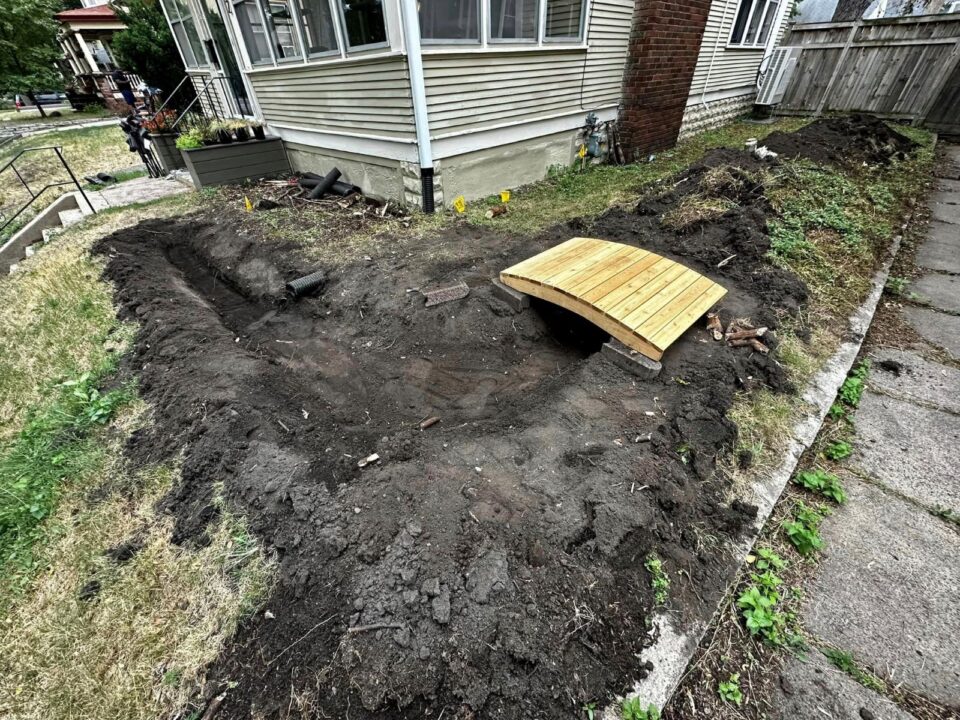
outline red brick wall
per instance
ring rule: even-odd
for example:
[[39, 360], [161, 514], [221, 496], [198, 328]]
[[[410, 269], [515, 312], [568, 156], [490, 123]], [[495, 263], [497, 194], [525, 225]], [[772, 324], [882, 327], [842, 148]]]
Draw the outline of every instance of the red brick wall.
[[636, 0], [623, 82], [623, 98], [619, 124], [621, 139], [628, 158], [638, 159], [652, 152], [673, 146], [678, 136], [710, 7], [712, 0]]

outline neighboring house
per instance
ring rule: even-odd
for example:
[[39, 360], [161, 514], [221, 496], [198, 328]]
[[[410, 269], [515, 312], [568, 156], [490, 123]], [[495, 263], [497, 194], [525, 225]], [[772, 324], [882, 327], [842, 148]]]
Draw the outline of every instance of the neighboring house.
[[[64, 53], [63, 68], [66, 76], [73, 78], [71, 83], [78, 94], [95, 96], [101, 99], [109, 109], [124, 113], [128, 109], [109, 74], [118, 68], [110, 47], [111, 40], [115, 32], [125, 29], [124, 25], [105, 1], [84, 0], [85, 7], [56, 13], [56, 18], [61, 27], [57, 37]], [[132, 74], [130, 79], [135, 89], [142, 81]]]
[[793, 20], [796, 24], [805, 24], [839, 22], [847, 22], [860, 19], [866, 20], [952, 13], [960, 12], [960, 0], [802, 0], [799, 4]]
[[628, 154], [634, 158], [672, 145], [680, 133], [717, 123], [750, 108], [758, 68], [784, 27], [791, 0], [339, 0], [161, 0], [185, 63], [204, 103], [226, 113], [260, 118], [282, 138], [294, 169], [324, 173], [336, 164], [346, 179], [371, 193], [421, 205], [432, 184], [437, 204], [464, 195], [470, 199], [540, 179], [551, 166], [572, 163], [588, 112], [595, 112], [602, 121], [618, 119]]

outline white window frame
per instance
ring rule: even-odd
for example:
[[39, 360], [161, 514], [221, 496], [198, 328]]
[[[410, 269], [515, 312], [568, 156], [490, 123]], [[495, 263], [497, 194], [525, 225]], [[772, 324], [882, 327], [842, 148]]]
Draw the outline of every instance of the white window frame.
[[577, 44], [586, 42], [586, 20], [589, 9], [589, 5], [588, 0], [581, 0], [580, 24], [577, 36], [569, 36], [550, 38], [546, 37], [546, 25], [547, 13], [546, 6], [551, 0], [547, 0], [543, 4], [544, 6], [541, 25], [541, 35], [543, 44]]
[[[301, 64], [305, 61], [306, 53], [301, 23], [301, 17], [294, 4], [293, 0], [257, 0], [260, 12], [264, 19], [266, 31], [272, 56], [278, 65]], [[264, 9], [271, 4], [283, 4], [290, 15], [293, 29], [292, 34], [299, 46], [299, 54], [282, 58], [277, 56], [274, 40], [276, 33], [275, 25], [272, 14], [268, 16]]]
[[[781, 4], [788, 0], [741, 0], [733, 16], [733, 20], [727, 42], [727, 47], [731, 49], [756, 50], [762, 50], [766, 48], [769, 35], [779, 31], [775, 25]], [[744, 2], [751, 2], [751, 7], [743, 28], [743, 35], [740, 41], [734, 41], [733, 36], [736, 26], [736, 22]], [[745, 39], [757, 8], [761, 3], [764, 9], [757, 26], [758, 36], [753, 43], [746, 43]], [[770, 25], [768, 37], [760, 39], [760, 35], [767, 15], [775, 3], [777, 5], [773, 9], [775, 16]]]
[[[188, 15], [186, 20], [192, 23], [195, 32], [200, 40], [203, 57], [197, 59], [195, 51], [190, 42], [189, 35], [186, 30], [184, 18], [180, 11], [176, 0], [161, 0], [160, 6], [167, 19], [168, 25], [178, 47], [184, 66], [189, 69], [210, 68], [210, 59], [206, 57], [206, 49], [203, 45], [204, 39], [200, 33], [199, 26], [197, 22], [195, 9], [190, 5], [189, 0], [180, 0], [188, 9]], [[174, 27], [178, 22], [183, 29], [186, 47], [182, 47]], [[193, 60], [195, 64], [188, 63], [188, 54]]]
[[291, 0], [295, 11], [295, 15], [299, 21], [297, 28], [301, 35], [301, 43], [303, 47], [303, 52], [307, 59], [317, 58], [322, 59], [337, 56], [344, 57], [344, 39], [342, 35], [339, 21], [337, 15], [337, 10], [334, 0], [325, 0], [330, 12], [330, 18], [332, 22], [336, 48], [325, 52], [313, 53], [310, 52], [306, 40], [306, 33], [304, 27], [304, 17], [300, 10], [299, 4], [304, 0]]
[[230, 12], [236, 25], [238, 43], [243, 47], [245, 56], [251, 68], [259, 68], [278, 65], [270, 35], [269, 27], [260, 0], [253, 0], [260, 18], [266, 40], [269, 57], [258, 61], [254, 61], [247, 44], [236, 7], [252, 0], [228, 0]]
[[477, 20], [478, 38], [472, 38], [457, 39], [453, 38], [423, 38], [421, 28], [421, 45], [430, 46], [456, 45], [465, 46], [475, 46], [480, 45], [484, 42], [485, 36], [485, 27], [484, 20], [485, 16], [489, 15], [489, 0], [477, 0]]
[[388, 21], [388, 11], [387, 6], [391, 0], [383, 0], [381, 6], [383, 11], [384, 33], [385, 41], [378, 43], [372, 43], [355, 46], [350, 46], [348, 33], [342, 0], [331, 0], [332, 4], [335, 5], [336, 17], [340, 26], [340, 38], [342, 42], [341, 49], [344, 55], [368, 52], [390, 47], [390, 29]]

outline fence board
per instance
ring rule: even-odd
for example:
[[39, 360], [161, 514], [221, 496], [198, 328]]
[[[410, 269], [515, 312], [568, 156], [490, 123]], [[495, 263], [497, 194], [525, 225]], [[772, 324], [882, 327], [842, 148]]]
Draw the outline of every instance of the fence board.
[[785, 114], [817, 114], [823, 111], [847, 112], [858, 111], [921, 122], [926, 117], [928, 124], [952, 127], [960, 123], [960, 69], [947, 79], [943, 76], [951, 72], [960, 53], [960, 14], [843, 23], [792, 26], [782, 44], [803, 47], [797, 67], [778, 110]]

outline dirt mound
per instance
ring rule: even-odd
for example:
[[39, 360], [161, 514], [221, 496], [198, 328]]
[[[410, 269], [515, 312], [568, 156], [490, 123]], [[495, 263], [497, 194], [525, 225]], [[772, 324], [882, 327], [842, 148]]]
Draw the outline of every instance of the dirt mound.
[[[713, 342], [700, 327], [684, 336], [666, 355], [660, 381], [639, 383], [598, 355], [604, 336], [579, 318], [546, 304], [515, 317], [489, 293], [489, 280], [502, 268], [552, 244], [559, 229], [532, 242], [472, 232], [468, 243], [456, 231], [431, 243], [446, 259], [411, 262], [405, 251], [332, 271], [325, 295], [289, 305], [278, 301], [282, 282], [310, 268], [291, 250], [267, 245], [236, 227], [197, 220], [149, 223], [112, 235], [99, 243], [125, 315], [143, 324], [129, 363], [155, 413], [155, 424], [133, 437], [128, 452], [136, 463], [170, 460], [184, 447], [183, 480], [162, 503], [175, 519], [178, 543], [203, 543], [206, 524], [217, 514], [213, 488], [221, 482], [226, 503], [248, 516], [252, 529], [279, 558], [280, 580], [263, 613], [248, 621], [209, 676], [211, 695], [238, 681], [220, 712], [226, 717], [282, 715], [293, 693], [319, 716], [397, 718], [449, 713], [453, 717], [575, 717], [583, 703], [626, 690], [638, 673], [636, 655], [650, 642], [651, 592], [643, 561], [651, 551], [662, 557], [675, 576], [671, 609], [680, 624], [701, 619], [722, 590], [728, 559], [719, 546], [752, 519], [752, 508], [725, 505], [723, 484], [714, 477], [715, 460], [733, 441], [737, 430], [724, 415], [737, 391], [761, 384], [784, 388], [782, 371], [773, 359]], [[408, 289], [455, 277], [472, 286], [466, 300], [430, 308]], [[751, 283], [729, 282], [723, 312], [730, 318], [767, 312]], [[627, 237], [625, 218], [609, 214], [596, 227], [613, 239], [666, 245], [665, 237]], [[435, 414], [442, 422], [422, 431], [419, 422]], [[357, 461], [373, 453], [381, 459], [361, 469]]]
[[893, 160], [901, 160], [918, 145], [912, 140], [890, 128], [885, 122], [873, 116], [861, 114], [819, 119], [793, 133], [776, 132], [767, 136], [763, 144], [785, 158], [804, 158], [820, 164], [850, 165], [871, 164], [885, 164]]

